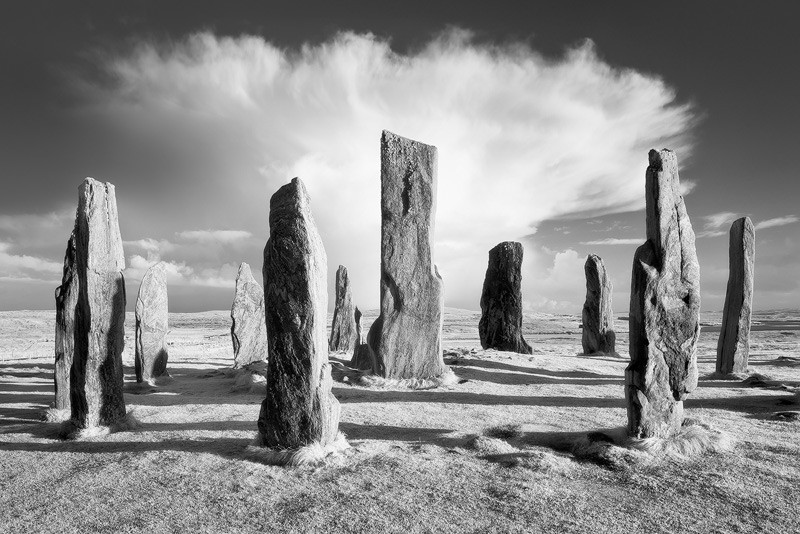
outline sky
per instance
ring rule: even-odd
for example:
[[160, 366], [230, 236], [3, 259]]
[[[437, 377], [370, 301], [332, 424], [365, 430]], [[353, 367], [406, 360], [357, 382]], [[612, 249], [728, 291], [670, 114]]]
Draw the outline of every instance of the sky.
[[589, 252], [602, 256], [614, 285], [614, 311], [627, 312], [633, 252], [644, 240], [644, 180], [649, 148], [676, 150], [687, 208], [697, 236], [703, 311], [722, 310], [728, 273], [728, 231], [734, 219], [749, 215], [756, 226], [755, 309], [800, 308], [800, 187], [794, 158], [800, 138], [800, 73], [795, 67], [800, 40], [794, 27], [800, 8], [795, 2], [692, 1], [654, 2], [547, 2], [523, 8], [520, 2], [393, 2], [215, 2], [91, 1], [76, 3], [33, 1], [3, 5], [0, 23], [0, 179], [0, 310], [52, 309], [77, 202], [77, 188], [86, 176], [114, 183], [125, 250], [128, 306], [132, 310], [144, 270], [158, 260], [167, 264], [171, 311], [229, 309], [239, 262], [246, 261], [259, 273], [268, 234], [268, 197], [296, 175], [305, 182], [327, 254], [330, 292], [338, 264], [348, 266], [356, 305], [366, 310], [378, 307], [380, 264], [380, 134], [385, 129], [439, 148], [435, 254], [448, 306], [477, 310], [490, 247], [509, 239], [524, 243], [523, 296], [528, 311], [579, 314], [585, 295], [584, 262]]

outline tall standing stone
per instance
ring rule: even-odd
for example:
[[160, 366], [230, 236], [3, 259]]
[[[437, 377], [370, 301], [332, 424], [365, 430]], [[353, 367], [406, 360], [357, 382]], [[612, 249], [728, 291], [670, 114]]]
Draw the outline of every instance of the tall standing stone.
[[79, 188], [79, 202], [74, 233], [75, 239], [75, 253], [79, 291], [75, 311], [74, 340], [74, 355], [70, 378], [72, 426], [79, 431], [113, 425], [122, 421], [126, 415], [123, 387], [122, 353], [124, 345], [124, 328], [126, 295], [122, 271], [125, 266], [123, 248], [119, 228], [114, 185], [87, 178]]
[[721, 374], [740, 373], [747, 373], [753, 292], [755, 241], [755, 229], [749, 217], [743, 217], [733, 223], [730, 231], [729, 254], [729, 276], [722, 320], [722, 325], [717, 350], [716, 371]]
[[356, 326], [354, 316], [354, 310], [349, 279], [347, 270], [345, 266], [341, 265], [337, 269], [336, 276], [335, 305], [330, 336], [328, 349], [331, 351], [337, 351], [346, 352], [354, 349], [358, 341], [356, 334]]
[[74, 231], [68, 241], [65, 255], [62, 280], [62, 284], [55, 291], [56, 309], [54, 383], [55, 381], [55, 409], [63, 413], [71, 412], [70, 393], [70, 375], [74, 351], [74, 344], [75, 310], [79, 295], [75, 245]]
[[665, 149], [658, 152], [651, 149], [646, 174], [646, 212], [647, 240], [635, 253], [632, 274], [630, 310], [630, 362], [625, 373], [629, 434], [635, 438], [668, 437], [680, 429], [683, 419], [683, 400], [697, 386], [696, 346], [699, 333], [699, 313], [700, 305], [699, 268], [695, 247], [695, 236], [681, 195], [676, 154]]
[[523, 256], [523, 245], [518, 242], [501, 242], [489, 251], [489, 261], [480, 302], [482, 314], [478, 327], [481, 344], [484, 349], [489, 348], [526, 354], [532, 354], [532, 347], [522, 338], [523, 305], [521, 287], [521, 267]]
[[380, 313], [368, 332], [367, 342], [375, 358], [377, 374], [390, 379], [424, 379], [442, 376], [447, 370], [442, 357], [441, 342], [443, 298], [441, 278], [433, 262], [433, 242], [437, 179], [437, 148], [421, 143], [384, 131], [381, 142], [381, 201], [382, 207], [381, 248]]
[[235, 295], [231, 310], [231, 335], [233, 347], [235, 369], [244, 367], [251, 363], [267, 359], [268, 346], [265, 322], [264, 297], [264, 290], [252, 275], [250, 266], [246, 263], [241, 262], [236, 279]]
[[156, 379], [163, 376], [168, 376], [167, 369], [168, 352], [167, 348], [166, 337], [168, 330], [168, 299], [166, 270], [164, 262], [158, 262], [149, 268], [143, 277], [137, 297], [135, 312], [136, 329], [135, 334], [135, 371], [137, 382], [146, 382], [151, 383]]
[[356, 306], [354, 313], [354, 320], [356, 328], [356, 338], [357, 340], [350, 363], [350, 367], [361, 370], [374, 372], [375, 364], [372, 353], [366, 343], [363, 335], [361, 322], [362, 314]]
[[608, 276], [602, 259], [598, 255], [590, 254], [587, 258], [584, 268], [586, 279], [586, 298], [582, 312], [582, 346], [584, 354], [592, 354], [596, 353], [611, 354], [615, 353], [615, 335], [613, 323], [613, 313], [611, 308], [612, 298], [612, 283]]
[[334, 442], [338, 434], [340, 407], [331, 391], [332, 383], [326, 336], [327, 316], [327, 257], [311, 212], [309, 197], [301, 180], [295, 177], [290, 183], [280, 188], [271, 198], [269, 215], [270, 235], [265, 248], [263, 273], [269, 354], [267, 369], [267, 390], [258, 421], [261, 444], [272, 448], [295, 449], [314, 443], [326, 446]]

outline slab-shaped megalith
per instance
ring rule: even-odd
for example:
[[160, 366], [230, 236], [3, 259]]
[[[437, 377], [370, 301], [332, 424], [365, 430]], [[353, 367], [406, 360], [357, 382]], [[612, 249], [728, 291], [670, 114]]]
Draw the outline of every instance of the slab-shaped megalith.
[[724, 374], [748, 372], [749, 338], [751, 322], [754, 274], [755, 232], [754, 227], [749, 217], [743, 217], [733, 223], [730, 231], [729, 254], [729, 276], [717, 352], [716, 369], [718, 373]]
[[586, 298], [582, 312], [582, 346], [584, 354], [611, 354], [615, 353], [615, 335], [613, 323], [612, 300], [612, 284], [601, 258], [593, 253], [587, 257], [584, 268], [586, 279]]
[[509, 241], [498, 244], [489, 251], [489, 261], [480, 302], [482, 313], [478, 327], [481, 344], [484, 349], [490, 348], [526, 354], [532, 354], [532, 348], [522, 337], [523, 305], [521, 287], [521, 268], [523, 256], [523, 244]]
[[236, 279], [235, 294], [231, 310], [231, 335], [233, 347], [234, 359], [233, 368], [238, 369], [246, 366], [251, 363], [266, 360], [268, 351], [264, 304], [264, 290], [254, 277], [248, 263], [241, 262]]
[[381, 244], [380, 314], [371, 327], [366, 340], [376, 361], [375, 374], [392, 379], [424, 379], [440, 377], [448, 371], [443, 361], [441, 345], [443, 297], [441, 278], [433, 261], [433, 244], [437, 178], [437, 148], [383, 131], [381, 143], [381, 203], [382, 209]]
[[356, 329], [356, 338], [357, 340], [350, 363], [350, 367], [361, 370], [374, 372], [375, 364], [372, 353], [369, 348], [364, 339], [361, 322], [362, 314], [356, 306], [354, 313], [354, 321]]
[[124, 345], [124, 330], [126, 295], [122, 271], [126, 267], [119, 228], [114, 185], [87, 178], [79, 189], [79, 202], [74, 233], [76, 261], [79, 291], [75, 311], [74, 338], [74, 355], [70, 378], [72, 428], [83, 432], [100, 427], [111, 427], [122, 421], [126, 415], [123, 387], [122, 353]]
[[327, 257], [311, 212], [309, 197], [303, 184], [297, 177], [289, 183], [280, 188], [271, 198], [269, 215], [270, 235], [265, 248], [263, 273], [268, 344], [267, 389], [258, 420], [260, 444], [275, 449], [297, 449], [314, 443], [326, 447], [337, 439], [340, 405], [331, 392], [332, 383], [326, 335], [327, 317]]
[[168, 375], [167, 370], [168, 352], [166, 338], [168, 331], [168, 301], [166, 267], [162, 261], [150, 266], [143, 277], [137, 297], [135, 312], [135, 371], [137, 382], [153, 383], [157, 378]]
[[646, 213], [647, 241], [636, 250], [633, 263], [630, 308], [630, 362], [625, 373], [629, 435], [639, 438], [668, 437], [677, 433], [683, 423], [683, 401], [697, 386], [696, 346], [699, 333], [700, 290], [699, 285], [699, 267], [695, 247], [695, 237], [681, 193], [676, 154], [666, 149], [659, 152], [651, 149], [646, 174]]
[[62, 279], [62, 284], [55, 290], [56, 310], [54, 382], [55, 386], [55, 409], [68, 418], [71, 411], [70, 394], [70, 376], [74, 353], [75, 319], [75, 311], [79, 295], [74, 231], [68, 241], [65, 255]]
[[354, 316], [354, 310], [348, 273], [345, 266], [340, 265], [337, 270], [336, 274], [335, 299], [335, 305], [329, 342], [329, 350], [333, 351], [346, 352], [354, 349], [358, 341]]

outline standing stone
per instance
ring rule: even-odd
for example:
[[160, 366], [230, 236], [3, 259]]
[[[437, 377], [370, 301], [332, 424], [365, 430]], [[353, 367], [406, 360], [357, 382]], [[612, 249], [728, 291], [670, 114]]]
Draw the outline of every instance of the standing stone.
[[740, 373], [747, 372], [748, 362], [754, 275], [755, 233], [754, 226], [747, 216], [733, 222], [730, 232], [729, 253], [729, 275], [721, 329], [717, 350], [716, 371], [721, 374]]
[[158, 262], [149, 268], [142, 280], [136, 302], [135, 313], [136, 326], [135, 335], [135, 370], [137, 382], [145, 382], [152, 383], [154, 379], [164, 376], [168, 376], [167, 369], [168, 354], [166, 340], [166, 335], [168, 331], [168, 302], [166, 270], [164, 262]]
[[75, 310], [79, 295], [75, 245], [74, 230], [68, 241], [65, 255], [62, 280], [62, 284], [55, 291], [56, 309], [54, 381], [55, 385], [55, 409], [65, 414], [71, 411], [70, 394], [70, 375], [74, 351], [74, 340]]
[[231, 330], [234, 358], [233, 368], [238, 369], [246, 366], [251, 363], [266, 360], [268, 348], [265, 320], [264, 301], [264, 291], [260, 285], [253, 276], [249, 264], [242, 262], [239, 268], [236, 281], [235, 295], [231, 310], [231, 317], [232, 321]]
[[356, 306], [354, 313], [354, 319], [356, 330], [356, 337], [357, 341], [350, 364], [350, 367], [361, 370], [374, 372], [375, 364], [372, 354], [364, 339], [361, 322], [362, 314]]
[[358, 340], [356, 336], [356, 328], [351, 290], [347, 270], [344, 266], [340, 265], [337, 270], [336, 275], [335, 307], [333, 317], [330, 337], [328, 347], [331, 352], [335, 351], [346, 352], [354, 349]]
[[272, 448], [295, 449], [314, 443], [324, 446], [332, 444], [337, 439], [340, 405], [331, 392], [332, 383], [326, 336], [327, 316], [327, 257], [311, 212], [309, 197], [301, 180], [296, 178], [281, 188], [270, 199], [270, 236], [265, 248], [263, 273], [269, 354], [267, 369], [267, 390], [258, 421], [261, 444]]
[[437, 177], [437, 148], [384, 131], [381, 142], [381, 190], [382, 216], [381, 241], [380, 315], [371, 326], [367, 340], [376, 362], [375, 374], [392, 379], [423, 379], [440, 377], [448, 370], [443, 361], [441, 345], [443, 296], [441, 278], [433, 262], [433, 240]]
[[527, 354], [532, 354], [532, 349], [522, 336], [523, 306], [521, 287], [521, 267], [523, 256], [523, 245], [518, 242], [501, 242], [489, 251], [489, 264], [488, 264], [480, 303], [482, 314], [478, 327], [482, 347]]
[[125, 267], [123, 248], [119, 228], [114, 185], [87, 178], [79, 189], [79, 202], [74, 233], [76, 261], [79, 291], [75, 311], [74, 340], [74, 355], [70, 378], [72, 427], [77, 430], [88, 430], [121, 422], [126, 414], [123, 387], [122, 353], [124, 345], [124, 327], [126, 296], [122, 271]]
[[611, 307], [612, 297], [612, 283], [608, 276], [602, 259], [598, 255], [590, 254], [587, 258], [584, 268], [586, 279], [586, 298], [582, 312], [582, 346], [584, 354], [592, 354], [596, 353], [609, 354], [615, 354], [615, 334], [613, 324], [613, 315]]
[[683, 419], [683, 401], [697, 386], [696, 346], [699, 333], [700, 290], [699, 285], [699, 267], [695, 249], [695, 236], [680, 191], [677, 157], [673, 152], [665, 149], [659, 152], [651, 149], [646, 176], [646, 213], [647, 241], [636, 250], [633, 263], [630, 308], [630, 363], [625, 371], [629, 435], [638, 438], [669, 437], [680, 429]]

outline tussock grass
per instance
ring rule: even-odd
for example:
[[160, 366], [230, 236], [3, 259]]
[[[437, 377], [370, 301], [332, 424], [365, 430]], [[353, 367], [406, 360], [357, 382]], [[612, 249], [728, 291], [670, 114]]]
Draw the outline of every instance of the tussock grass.
[[332, 443], [325, 445], [316, 442], [297, 449], [275, 449], [264, 446], [261, 435], [257, 434], [252, 444], [245, 449], [244, 456], [248, 459], [269, 465], [286, 466], [311, 466], [319, 464], [330, 456], [350, 448], [345, 436], [340, 432]]
[[50, 407], [43, 412], [41, 418], [42, 421], [50, 423], [62, 423], [69, 420], [71, 416], [71, 411], [66, 409], [57, 409], [54, 407]]
[[486, 428], [483, 433], [486, 436], [503, 439], [519, 438], [523, 435], [522, 426], [518, 424], [508, 424]]
[[403, 389], [424, 390], [457, 385], [459, 380], [453, 371], [448, 368], [443, 374], [436, 377], [420, 379], [415, 378], [407, 379], [390, 379], [368, 374], [361, 375], [356, 382], [356, 384], [372, 388], [381, 389]]
[[124, 418], [110, 426], [99, 426], [83, 428], [78, 426], [74, 420], [70, 419], [64, 422], [59, 430], [59, 436], [61, 439], [75, 441], [89, 440], [113, 433], [138, 430], [142, 426], [136, 415], [135, 410], [131, 410], [126, 413]]

